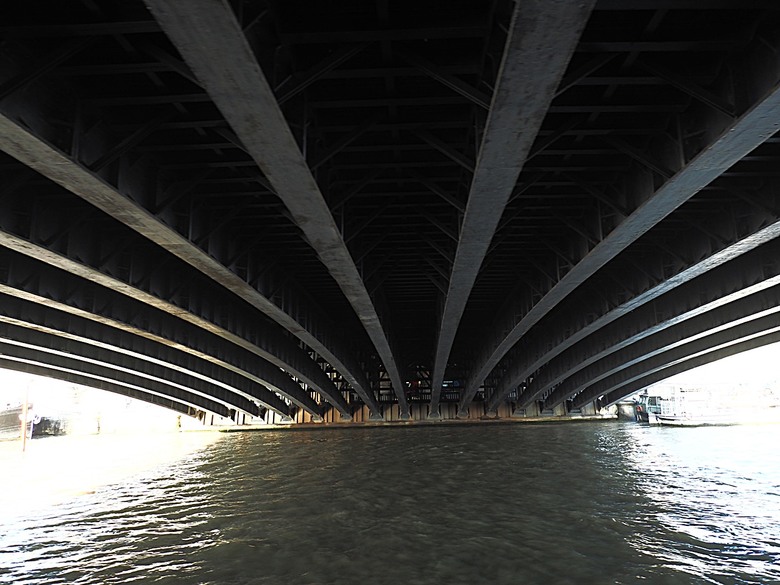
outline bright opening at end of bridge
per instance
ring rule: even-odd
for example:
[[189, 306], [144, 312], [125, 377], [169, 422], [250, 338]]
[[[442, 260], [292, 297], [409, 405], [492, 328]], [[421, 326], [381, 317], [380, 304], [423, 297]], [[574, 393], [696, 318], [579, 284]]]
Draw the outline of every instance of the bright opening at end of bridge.
[[[261, 411], [260, 417], [230, 410], [230, 416], [222, 416], [195, 408], [173, 410], [152, 400], [142, 401], [131, 397], [68, 382], [10, 370], [0, 370], [0, 408], [3, 417], [0, 421], [0, 444], [4, 454], [20, 450], [23, 405], [27, 404], [26, 429], [29, 445], [40, 444], [39, 439], [60, 440], [64, 437], [154, 436], [158, 442], [165, 442], [168, 437], [188, 431], [211, 430], [282, 428], [302, 422], [284, 418], [270, 410]], [[675, 374], [643, 387], [616, 402], [627, 402], [642, 394], [662, 395], [673, 389], [691, 390], [702, 389], [716, 394], [741, 400], [743, 406], [751, 406], [754, 401], [757, 407], [764, 408], [774, 400], [780, 412], [780, 373], [775, 366], [780, 356], [780, 342], [753, 349]], [[609, 393], [596, 398], [596, 406], [607, 412], [615, 409], [614, 403], [609, 402]]]

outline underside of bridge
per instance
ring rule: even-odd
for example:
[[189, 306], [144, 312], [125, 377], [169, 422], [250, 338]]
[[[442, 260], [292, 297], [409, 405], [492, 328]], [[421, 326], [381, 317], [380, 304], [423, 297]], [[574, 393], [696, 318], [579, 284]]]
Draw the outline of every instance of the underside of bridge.
[[574, 411], [597, 400], [606, 405], [678, 372], [780, 339], [780, 92], [780, 2], [717, 0], [399, 0], [310, 2], [301, 0], [31, 0], [2, 6], [0, 41], [0, 366], [100, 387], [193, 414], [210, 413], [242, 420], [269, 413], [302, 421], [519, 414]]

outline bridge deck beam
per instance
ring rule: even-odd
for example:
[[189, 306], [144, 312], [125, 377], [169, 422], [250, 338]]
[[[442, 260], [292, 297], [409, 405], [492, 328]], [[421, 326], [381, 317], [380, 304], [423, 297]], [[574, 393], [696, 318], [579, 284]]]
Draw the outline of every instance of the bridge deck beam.
[[[719, 177], [733, 165], [772, 136], [780, 127], [780, 88], [777, 84], [777, 71], [762, 71], [758, 74], [765, 92], [740, 116], [723, 125], [708, 145], [680, 169], [594, 247], [553, 286], [497, 343], [488, 344], [488, 351], [468, 381], [460, 408], [466, 408], [479, 387], [499, 362], [524, 335], [573, 291], [618, 255], [684, 203]], [[491, 406], [496, 405], [513, 387], [508, 384], [503, 387], [503, 395], [494, 394]], [[715, 133], [711, 126], [708, 133]]]
[[[226, 339], [209, 335], [195, 327], [175, 317], [150, 311], [134, 299], [114, 294], [98, 285], [89, 286], [78, 278], [33, 262], [23, 256], [14, 256], [11, 252], [0, 250], [1, 262], [10, 270], [6, 280], [0, 283], [0, 293], [14, 297], [20, 302], [33, 303], [81, 319], [112, 328], [116, 335], [136, 337], [180, 351], [199, 359], [211, 362], [252, 382], [271, 389], [306, 409], [321, 414], [319, 407], [313, 406], [311, 399], [296, 382], [278, 367], [262, 359], [248, 347], [241, 349]], [[16, 317], [11, 311], [16, 310], [21, 315], [29, 315], [29, 310], [17, 309], [12, 298], [3, 303], [3, 315]], [[35, 322], [45, 318], [50, 326], [58, 322], [56, 315], [47, 314], [43, 316], [36, 312], [27, 320]], [[72, 292], [76, 290], [80, 292], [75, 299]]]
[[[731, 339], [740, 339], [757, 331], [765, 331], [779, 324], [777, 314], [780, 309], [776, 303], [780, 283], [780, 279], [773, 279], [776, 286], [725, 305], [718, 305], [707, 312], [687, 320], [681, 321], [647, 336], [611, 353], [566, 379], [544, 401], [545, 407], [553, 407], [583, 390], [611, 376], [630, 368], [651, 368], [653, 363], [675, 361], [689, 355], [695, 355], [706, 349], [725, 344]], [[522, 406], [527, 405], [528, 401], [523, 399]]]
[[686, 371], [753, 349], [780, 342], [780, 330], [775, 321], [771, 323], [767, 321], [758, 320], [752, 323], [752, 329], [743, 336], [737, 338], [730, 336], [726, 342], [720, 342], [722, 338], [714, 337], [709, 345], [692, 354], [687, 352], [675, 356], [671, 355], [654, 360], [639, 367], [625, 369], [585, 389], [573, 398], [573, 406], [577, 408], [602, 396], [606, 397], [605, 404], [611, 404], [657, 382]]
[[[747, 293], [741, 287], [742, 282], [758, 282], [750, 288], [755, 291], [772, 286], [773, 252], [778, 247], [772, 242], [780, 233], [780, 222], [776, 222], [740, 240], [627, 301], [563, 339], [546, 336], [537, 341], [538, 347], [551, 349], [527, 350], [532, 359], [521, 359], [502, 379], [497, 395], [506, 396], [506, 386], [518, 385], [533, 374], [533, 379], [519, 398], [518, 406], [522, 407], [537, 399], [580, 368], [584, 367], [606, 352], [606, 347], [616, 347], [626, 342], [626, 335], [639, 327], [646, 328], [641, 335], [648, 335], [655, 331], [661, 322], [670, 317], [686, 313], [691, 316], [699, 313], [707, 303], [723, 302], [731, 294], [732, 298]], [[692, 297], [701, 303], [696, 311], [690, 311]]]
[[[153, 0], [148, 3], [153, 14], [203, 85], [234, 131], [285, 205], [311, 245], [345, 294], [374, 344], [390, 377], [402, 411], [408, 417], [405, 389], [387, 336], [373, 302], [361, 278], [315, 180], [285, 120], [278, 103], [228, 3], [222, 2], [197, 1], [186, 6]], [[358, 387], [358, 392], [374, 413], [380, 412], [375, 397]]]
[[473, 286], [506, 205], [515, 187], [520, 173], [587, 21], [595, 0], [582, 1], [576, 0], [569, 2], [522, 2], [516, 4], [486, 125], [483, 135], [476, 168], [472, 169], [473, 174], [437, 338], [432, 379], [431, 418], [438, 417], [441, 388], [452, 345]]

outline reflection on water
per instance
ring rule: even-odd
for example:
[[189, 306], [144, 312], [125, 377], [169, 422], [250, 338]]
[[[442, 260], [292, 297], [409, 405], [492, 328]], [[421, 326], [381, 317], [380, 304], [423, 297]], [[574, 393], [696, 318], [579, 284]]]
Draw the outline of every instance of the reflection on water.
[[[0, 583], [411, 583], [780, 583], [780, 455], [775, 451], [780, 427], [737, 427], [698, 429], [669, 429], [617, 423], [588, 424], [472, 426], [230, 434], [209, 445], [185, 444], [177, 455], [109, 481], [34, 508], [9, 509], [21, 492], [9, 492], [4, 479], [0, 531]], [[144, 457], [157, 458], [160, 444], [145, 444]]]
[[741, 427], [710, 427], [691, 429], [644, 429], [633, 436], [634, 442], [627, 454], [631, 463], [642, 471], [637, 486], [650, 503], [645, 507], [655, 516], [650, 519], [660, 530], [642, 535], [638, 542], [643, 549], [657, 556], [666, 558], [669, 565], [716, 583], [731, 583], [730, 574], [742, 572], [762, 583], [780, 582], [780, 469], [780, 456], [776, 448], [780, 427], [745, 426]]
[[93, 493], [102, 488], [107, 495], [120, 484], [128, 485], [148, 478], [149, 482], [164, 470], [175, 471], [182, 463], [182, 459], [194, 450], [202, 449], [218, 440], [219, 434], [211, 432], [192, 433], [88, 435], [35, 439], [26, 443], [26, 451], [22, 453], [19, 441], [0, 441], [0, 466], [2, 470], [0, 488], [0, 519], [6, 520], [15, 516], [30, 516], [59, 503], [66, 503], [81, 495]]

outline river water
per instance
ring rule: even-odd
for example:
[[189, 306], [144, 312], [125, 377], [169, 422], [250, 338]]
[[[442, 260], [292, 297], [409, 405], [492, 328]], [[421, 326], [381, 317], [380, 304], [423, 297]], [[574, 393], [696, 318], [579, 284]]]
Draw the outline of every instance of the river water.
[[[653, 428], [629, 422], [527, 425], [519, 424], [228, 433], [203, 433], [168, 458], [159, 458], [165, 446], [142, 443], [144, 466], [128, 465], [123, 477], [109, 474], [109, 482], [70, 492], [36, 505], [13, 505], [22, 492], [0, 492], [0, 583], [320, 584], [629, 583], [780, 583], [780, 425], [707, 428]], [[91, 457], [83, 444], [78, 462]], [[93, 457], [90, 469], [101, 466]]]

